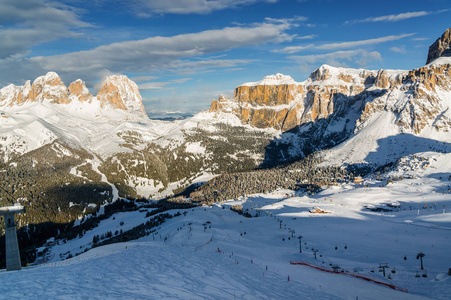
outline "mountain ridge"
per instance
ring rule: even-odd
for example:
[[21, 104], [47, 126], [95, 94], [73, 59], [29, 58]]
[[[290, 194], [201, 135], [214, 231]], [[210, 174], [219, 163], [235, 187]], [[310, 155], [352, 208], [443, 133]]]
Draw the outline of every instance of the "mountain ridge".
[[[378, 89], [385, 92], [388, 97], [395, 90], [407, 95], [411, 93], [412, 114], [409, 107], [396, 109], [400, 115], [398, 123], [404, 130], [419, 133], [431, 120], [433, 115], [439, 114], [439, 109], [438, 96], [430, 93], [439, 88], [449, 92], [450, 88], [448, 83], [450, 75], [451, 58], [447, 58], [428, 65], [408, 71], [400, 70], [383, 70], [375, 71], [360, 69], [337, 68], [324, 65], [314, 71], [306, 81], [300, 82], [281, 80], [274, 80], [268, 81], [266, 77], [260, 82], [242, 84], [235, 89], [234, 97], [230, 99], [224, 96], [212, 101], [209, 111], [215, 113], [222, 112], [234, 114], [245, 124], [261, 128], [271, 127], [283, 131], [288, 131], [303, 124], [326, 118], [336, 111], [336, 100], [342, 96], [348, 97], [354, 97], [365, 91], [374, 91]], [[360, 123], [367, 119], [379, 104], [367, 103], [363, 113], [360, 119]], [[444, 127], [448, 130], [449, 116], [445, 115], [440, 121], [441, 125], [436, 122], [437, 128]], [[419, 107], [421, 100], [426, 100], [433, 107], [429, 108]], [[382, 102], [389, 100], [382, 98], [375, 102]], [[277, 74], [282, 78], [283, 74]]]
[[84, 81], [78, 79], [65, 86], [58, 74], [54, 72], [48, 72], [47, 74], [36, 78], [32, 85], [30, 79], [22, 86], [17, 86], [12, 84], [0, 89], [0, 107], [8, 107], [33, 102], [38, 102], [42, 103], [47, 102], [54, 104], [68, 104], [72, 102], [81, 102], [92, 103], [99, 100], [101, 108], [105, 107], [109, 107], [126, 111], [134, 111], [139, 114], [145, 114], [144, 106], [137, 85], [125, 75], [112, 75], [105, 78], [96, 96], [92, 96], [86, 86]]

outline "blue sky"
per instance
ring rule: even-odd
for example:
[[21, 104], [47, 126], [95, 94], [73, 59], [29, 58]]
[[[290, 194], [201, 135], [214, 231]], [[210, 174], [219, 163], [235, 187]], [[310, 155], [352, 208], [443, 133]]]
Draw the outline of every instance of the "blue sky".
[[451, 4], [448, 0], [404, 1], [265, 0], [72, 0], [58, 1], [36, 0], [0, 0], [0, 87], [12, 83], [20, 85], [50, 71], [56, 71], [67, 85], [77, 78], [83, 79], [94, 94], [103, 77], [113, 74], [125, 74], [139, 85], [147, 113], [194, 113], [208, 108], [211, 101], [221, 94], [232, 95], [235, 87], [245, 82], [261, 80], [265, 75], [280, 73], [292, 76], [296, 81], [304, 81], [311, 72], [323, 64], [354, 68], [379, 69], [412, 69], [425, 64], [428, 48], [445, 30], [451, 27]]

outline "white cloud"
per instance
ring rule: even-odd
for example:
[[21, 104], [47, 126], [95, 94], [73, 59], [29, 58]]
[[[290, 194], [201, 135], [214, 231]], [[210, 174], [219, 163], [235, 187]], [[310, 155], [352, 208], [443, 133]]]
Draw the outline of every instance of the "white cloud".
[[338, 67], [348, 67], [351, 63], [355, 63], [359, 66], [362, 67], [366, 66], [369, 62], [374, 61], [380, 61], [382, 58], [379, 52], [375, 51], [370, 52], [362, 49], [355, 49], [357, 50], [338, 51], [330, 53], [324, 54], [309, 55], [299, 56], [292, 56], [288, 58], [292, 59], [302, 66], [313, 64], [327, 64]]
[[154, 76], [150, 76], [151, 75], [147, 76], [138, 76], [130, 77], [130, 80], [134, 81], [135, 83], [139, 83], [146, 82], [157, 79], [159, 77]]
[[370, 22], [396, 22], [412, 18], [420, 17], [435, 14], [446, 12], [451, 10], [449, 9], [443, 9], [445, 10], [431, 11], [427, 11], [407, 12], [394, 15], [387, 15], [376, 17], [370, 17], [363, 19], [358, 20], [346, 21], [345, 24], [352, 24]]
[[390, 48], [390, 49], [392, 52], [404, 54], [407, 53], [406, 48], [404, 46], [398, 47], [395, 46], [395, 47]]
[[181, 78], [177, 79], [171, 80], [172, 83], [182, 84], [192, 79], [193, 78]]
[[310, 35], [304, 36], [296, 36], [295, 40], [296, 39], [297, 40], [312, 39], [316, 37], [316, 35], [314, 34]]
[[283, 53], [290, 54], [296, 53], [307, 49], [324, 50], [332, 50], [350, 48], [365, 46], [383, 43], [398, 40], [414, 35], [413, 33], [411, 34], [393, 35], [377, 38], [364, 40], [354, 41], [350, 41], [334, 43], [329, 43], [317, 46], [313, 44], [304, 45], [296, 46], [289, 46], [279, 50], [274, 50], [273, 52]]
[[251, 62], [251, 60], [237, 59], [230, 59], [224, 60], [212, 59], [214, 60], [208, 59], [210, 60], [197, 60], [193, 61], [183, 60], [174, 61], [168, 68], [174, 70], [179, 74], [183, 74], [185, 75], [192, 74], [196, 74], [200, 72], [209, 72], [215, 70], [219, 68], [223, 69], [225, 68], [239, 70], [237, 66], [241, 66], [247, 64]]
[[296, 53], [304, 50], [307, 49], [313, 48], [315, 46], [312, 44], [307, 44], [309, 45], [299, 46], [289, 46], [279, 50], [274, 50], [273, 52], [279, 53], [283, 53], [290, 54]]
[[274, 3], [278, 2], [278, 0], [138, 0], [139, 13], [138, 14], [143, 17], [147, 17], [156, 14], [207, 14], [214, 11], [247, 6], [261, 2]]
[[[219, 54], [232, 49], [270, 43], [276, 43], [293, 40], [291, 36], [285, 32], [294, 25], [289, 21], [272, 23], [268, 22], [248, 26], [233, 27], [165, 37], [158, 36], [136, 41], [129, 41], [100, 46], [89, 50], [50, 56], [39, 56], [13, 61], [0, 60], [0, 66], [3, 72], [0, 73], [0, 83], [16, 82], [24, 77], [39, 76], [48, 71], [56, 71], [64, 78], [71, 80], [82, 78], [88, 82], [95, 80], [112, 73], [132, 73], [146, 75], [151, 72], [163, 69], [170, 70], [180, 70], [185, 73], [202, 69], [222, 67], [234, 67], [250, 61], [245, 60], [209, 59], [201, 58], [206, 55], [215, 53]], [[199, 59], [193, 62], [193, 58]]]
[[162, 89], [169, 85], [174, 84], [182, 84], [192, 79], [190, 78], [179, 78], [181, 79], [176, 79], [165, 82], [148, 82], [139, 84], [138, 86], [140, 90], [141, 90]]
[[162, 89], [171, 83], [169, 82], [146, 82], [148, 83], [139, 84], [138, 86], [141, 91], [144, 90], [161, 89]]
[[217, 52], [230, 50], [235, 48], [256, 45], [271, 42], [280, 42], [290, 40], [290, 36], [283, 32], [291, 26], [284, 24], [276, 24], [264, 23], [254, 27], [229, 27], [217, 30], [210, 30], [197, 33], [177, 35], [170, 37], [151, 37], [143, 40], [122, 42], [98, 47], [90, 50], [46, 57], [34, 57], [29, 60], [37, 63], [45, 69], [57, 70], [65, 72], [96, 72], [105, 68], [113, 72], [125, 72], [129, 71], [142, 72], [168, 65], [180, 59], [194, 57]]
[[393, 35], [372, 39], [362, 40], [356, 41], [342, 42], [325, 44], [320, 46], [315, 47], [316, 49], [325, 50], [329, 50], [340, 49], [357, 47], [375, 44], [378, 44], [397, 40], [414, 35], [414, 33], [411, 34]]
[[79, 15], [82, 11], [70, 6], [54, 2], [50, 2], [43, 0], [2, 0], [0, 3], [0, 39], [0, 59], [5, 59], [29, 55], [31, 47], [47, 42], [56, 40], [62, 38], [73, 37], [81, 35], [74, 29], [89, 27], [93, 26], [85, 22], [81, 21]]
[[264, 19], [268, 22], [275, 23], [282, 23], [293, 22], [291, 23], [298, 22], [302, 22], [307, 20], [308, 18], [304, 16], [295, 16], [292, 18], [285, 18], [281, 19], [273, 18], [268, 17]]

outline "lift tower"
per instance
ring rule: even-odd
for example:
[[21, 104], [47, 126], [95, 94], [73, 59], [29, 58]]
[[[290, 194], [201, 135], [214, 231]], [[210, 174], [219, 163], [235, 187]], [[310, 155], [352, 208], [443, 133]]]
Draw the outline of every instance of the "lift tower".
[[26, 211], [22, 205], [13, 205], [15, 206], [0, 207], [0, 216], [4, 216], [5, 228], [5, 239], [6, 265], [7, 271], [17, 270], [21, 270], [21, 262], [18, 244], [16, 228], [16, 224], [14, 219], [14, 215], [19, 213], [23, 213]]

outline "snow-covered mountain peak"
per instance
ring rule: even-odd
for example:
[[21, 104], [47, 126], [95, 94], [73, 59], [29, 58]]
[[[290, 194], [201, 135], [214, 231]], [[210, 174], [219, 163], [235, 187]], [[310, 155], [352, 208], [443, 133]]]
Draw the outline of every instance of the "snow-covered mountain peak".
[[60, 77], [59, 76], [56, 72], [48, 72], [47, 74], [36, 78], [33, 84], [63, 84]]
[[80, 79], [77, 79], [69, 85], [69, 90], [70, 96], [82, 102], [87, 102], [91, 103], [93, 98], [94, 98], [90, 93], [85, 84], [85, 82]]
[[293, 84], [297, 84], [297, 82], [295, 82], [291, 76], [280, 74], [282, 73], [278, 73], [275, 75], [268, 75], [264, 77], [261, 81], [255, 82], [250, 82], [242, 84], [241, 86], [252, 86], [271, 85], [282, 85]]
[[97, 95], [97, 99], [101, 102], [101, 106], [103, 107], [107, 106], [124, 110], [135, 111], [145, 113], [145, 111], [142, 102], [142, 98], [139, 92], [137, 84], [130, 80], [127, 76], [123, 75], [113, 75], [108, 77], [104, 80], [103, 84]]
[[282, 73], [278, 73], [275, 75], [268, 75], [264, 77], [264, 80], [275, 80], [283, 82], [289, 82], [294, 81], [292, 77], [288, 75], [280, 74]]
[[[4, 88], [0, 89], [0, 107], [9, 107], [31, 102], [55, 104], [65, 104], [83, 102], [94, 105], [97, 99], [100, 103], [100, 108], [106, 108], [119, 109], [134, 114], [141, 118], [145, 116], [145, 111], [142, 103], [142, 99], [137, 85], [126, 76], [122, 75], [115, 75], [107, 77], [96, 97], [91, 95], [84, 81], [78, 79], [71, 83], [69, 87], [65, 86], [58, 74], [54, 72], [48, 72], [47, 74], [36, 78], [32, 85], [30, 80], [22, 86], [16, 86], [12, 84]], [[80, 106], [92, 111], [98, 108], [89, 108], [86, 106]], [[73, 107], [67, 107], [68, 110]]]
[[335, 67], [325, 64], [324, 64], [312, 72], [307, 83], [324, 84], [330, 85], [332, 84], [355, 83], [362, 84], [368, 76], [375, 76], [378, 71], [374, 71], [363, 69], [356, 69], [340, 67]]
[[48, 72], [46, 75], [36, 78], [31, 88], [31, 92], [29, 95], [29, 100], [41, 102], [46, 101], [53, 103], [62, 104], [66, 104], [70, 102], [69, 97], [69, 93], [67, 88], [61, 80], [58, 74], [54, 72]]

